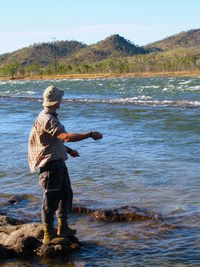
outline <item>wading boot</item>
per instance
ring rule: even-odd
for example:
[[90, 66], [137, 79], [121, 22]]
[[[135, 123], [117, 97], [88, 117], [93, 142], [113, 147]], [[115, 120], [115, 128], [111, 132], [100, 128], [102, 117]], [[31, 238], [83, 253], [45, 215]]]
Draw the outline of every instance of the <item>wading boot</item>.
[[43, 225], [44, 231], [43, 244], [47, 245], [52, 244], [56, 244], [63, 243], [65, 241], [64, 238], [58, 237], [52, 225], [46, 224]]
[[68, 224], [66, 219], [62, 220], [64, 219], [58, 218], [58, 226], [57, 235], [64, 238], [67, 237], [74, 236], [76, 234], [76, 230], [74, 229], [69, 228]]

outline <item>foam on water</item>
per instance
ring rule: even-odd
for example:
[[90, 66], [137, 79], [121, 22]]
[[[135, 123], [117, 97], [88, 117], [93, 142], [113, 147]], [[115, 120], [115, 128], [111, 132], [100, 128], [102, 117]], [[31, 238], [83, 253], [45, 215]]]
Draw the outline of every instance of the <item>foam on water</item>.
[[[152, 98], [153, 97], [149, 96], [141, 95], [143, 96], [128, 98], [122, 98], [102, 99], [96, 99], [90, 98], [92, 99], [84, 98], [86, 99], [80, 98], [76, 98], [78, 99], [72, 98], [73, 99], [67, 98], [63, 98], [62, 102], [77, 103], [86, 103], [84, 104], [91, 103], [96, 103], [117, 104], [122, 104], [127, 105], [125, 104], [141, 105], [154, 106], [185, 107], [185, 108], [196, 107], [200, 106], [200, 101], [180, 100], [175, 101], [169, 100], [151, 100]], [[0, 98], [5, 99], [7, 98], [12, 100], [13, 99], [19, 100], [33, 101], [37, 101], [41, 102], [43, 98], [35, 97], [26, 97], [16, 96], [10, 97], [5, 94], [10, 92], [8, 91], [7, 93], [6, 91], [4, 96], [0, 96]], [[36, 92], [26, 92], [26, 94], [33, 94]], [[21, 95], [19, 92], [15, 94], [17, 95]]]
[[178, 84], [183, 85], [188, 84], [192, 82], [192, 80], [187, 80], [189, 81], [182, 81]]

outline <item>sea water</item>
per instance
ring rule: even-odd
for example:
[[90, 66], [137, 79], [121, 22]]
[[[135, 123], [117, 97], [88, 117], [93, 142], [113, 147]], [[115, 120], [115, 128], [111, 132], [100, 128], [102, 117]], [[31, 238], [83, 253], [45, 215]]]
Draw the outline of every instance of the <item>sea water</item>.
[[[58, 112], [60, 120], [65, 126], [67, 132], [100, 131], [104, 136], [102, 140], [96, 141], [89, 139], [79, 142], [67, 144], [72, 148], [78, 150], [80, 158], [69, 158], [66, 163], [68, 167], [74, 194], [74, 203], [91, 208], [116, 208], [129, 205], [149, 210], [161, 214], [164, 222], [140, 221], [129, 223], [109, 223], [92, 220], [88, 216], [78, 215], [71, 215], [70, 222], [77, 231], [77, 236], [83, 244], [82, 249], [68, 257], [57, 258], [46, 261], [38, 259], [26, 260], [13, 259], [0, 262], [1, 266], [137, 266], [200, 266], [200, 83], [200, 77], [170, 78], [89, 79], [26, 81], [0, 81], [0, 151], [1, 155], [0, 166], [0, 212], [19, 219], [27, 219], [41, 223], [40, 210], [42, 199], [42, 191], [38, 184], [38, 175], [30, 173], [27, 160], [27, 147], [30, 130], [38, 114], [42, 109], [42, 95], [45, 88], [52, 84], [64, 90], [64, 99]], [[8, 200], [14, 196], [19, 200], [15, 205], [8, 205]]]

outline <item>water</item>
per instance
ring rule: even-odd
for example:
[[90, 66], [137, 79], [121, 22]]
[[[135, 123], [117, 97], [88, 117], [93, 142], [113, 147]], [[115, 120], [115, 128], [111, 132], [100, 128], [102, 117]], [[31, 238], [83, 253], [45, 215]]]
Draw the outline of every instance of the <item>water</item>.
[[[81, 132], [91, 130], [97, 130], [103, 133], [104, 138], [99, 141], [86, 140], [69, 145], [78, 150], [81, 157], [74, 159], [70, 158], [67, 162], [74, 192], [74, 202], [92, 208], [101, 208], [120, 207], [126, 205], [132, 205], [162, 214], [165, 222], [103, 223], [92, 220], [87, 216], [78, 216], [72, 215], [70, 221], [78, 231], [77, 237], [84, 243], [83, 248], [69, 257], [53, 259], [47, 261], [36, 259], [31, 261], [13, 260], [1, 262], [3, 266], [9, 264], [35, 266], [200, 266], [200, 163], [200, 78], [189, 78], [145, 78], [84, 80], [24, 81], [0, 81], [0, 134], [1, 138], [0, 147], [1, 154], [0, 169], [0, 210], [17, 218], [28, 218], [34, 221], [40, 221], [40, 206], [42, 198], [42, 192], [39, 187], [37, 174], [30, 174], [27, 159], [27, 142], [32, 125], [40, 110], [43, 90], [52, 83], [65, 91], [65, 98], [59, 111], [59, 116], [67, 131]], [[16, 205], [7, 205], [8, 199], [15, 194], [19, 200]]]

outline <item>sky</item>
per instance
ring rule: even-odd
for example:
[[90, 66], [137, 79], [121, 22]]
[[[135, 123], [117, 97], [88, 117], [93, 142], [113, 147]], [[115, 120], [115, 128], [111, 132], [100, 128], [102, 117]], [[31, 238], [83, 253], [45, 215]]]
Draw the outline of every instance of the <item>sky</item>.
[[0, 54], [10, 52], [36, 43], [47, 42], [51, 42], [54, 40], [76, 40], [87, 44], [91, 44], [101, 40], [113, 34], [119, 34], [137, 45], [144, 45], [152, 42], [157, 41], [180, 32], [200, 28], [200, 0], [0, 0]]

